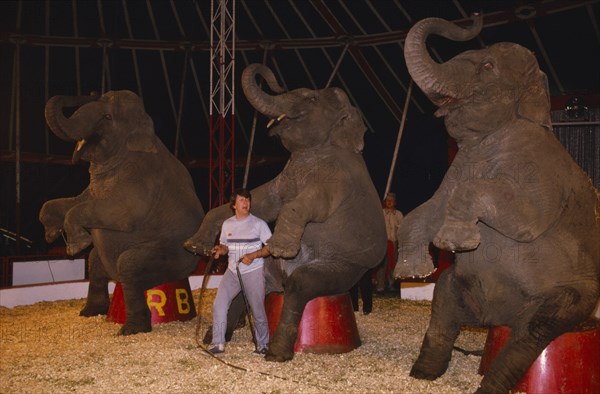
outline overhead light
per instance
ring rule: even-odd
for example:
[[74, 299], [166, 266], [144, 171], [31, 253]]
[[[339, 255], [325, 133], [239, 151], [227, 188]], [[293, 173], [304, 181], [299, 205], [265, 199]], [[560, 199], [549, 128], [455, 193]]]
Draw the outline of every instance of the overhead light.
[[584, 101], [581, 97], [575, 96], [567, 101], [564, 111], [567, 118], [573, 120], [581, 120], [587, 118], [588, 111], [588, 107], [586, 106]]

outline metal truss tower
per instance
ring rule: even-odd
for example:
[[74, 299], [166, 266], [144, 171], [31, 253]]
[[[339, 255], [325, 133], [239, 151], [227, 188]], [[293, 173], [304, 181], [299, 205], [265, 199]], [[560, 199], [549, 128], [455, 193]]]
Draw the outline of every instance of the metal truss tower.
[[210, 104], [209, 125], [210, 129], [209, 178], [209, 206], [213, 208], [226, 202], [227, 196], [234, 188], [234, 129], [235, 113], [234, 106], [235, 84], [235, 0], [212, 0], [211, 7], [210, 54], [211, 61], [210, 72]]

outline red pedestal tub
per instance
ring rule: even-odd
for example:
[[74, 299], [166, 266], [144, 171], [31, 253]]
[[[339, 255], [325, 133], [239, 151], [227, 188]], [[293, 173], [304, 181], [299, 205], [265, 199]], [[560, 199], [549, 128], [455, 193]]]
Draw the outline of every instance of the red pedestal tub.
[[[350, 297], [348, 293], [331, 296], [319, 297], [309, 301], [305, 307], [298, 330], [297, 338], [294, 348], [294, 352], [301, 352], [327, 354], [345, 353], [357, 348], [361, 343]], [[272, 338], [278, 324], [283, 304], [283, 293], [269, 293], [265, 302], [270, 334]]]
[[[166, 283], [145, 291], [146, 300], [151, 313], [151, 324], [157, 324], [175, 321], [186, 321], [192, 319], [196, 316], [196, 312], [188, 278], [183, 280]], [[124, 325], [126, 318], [126, 311], [121, 284], [117, 283], [115, 287], [106, 320]]]
[[[532, 365], [521, 381], [514, 387], [512, 391], [530, 393], [556, 393], [569, 394], [600, 393], [600, 320], [592, 319], [581, 324], [574, 330], [560, 336], [550, 343]], [[484, 375], [495, 357], [510, 336], [511, 328], [504, 326], [489, 329], [483, 356], [480, 364], [479, 373]]]

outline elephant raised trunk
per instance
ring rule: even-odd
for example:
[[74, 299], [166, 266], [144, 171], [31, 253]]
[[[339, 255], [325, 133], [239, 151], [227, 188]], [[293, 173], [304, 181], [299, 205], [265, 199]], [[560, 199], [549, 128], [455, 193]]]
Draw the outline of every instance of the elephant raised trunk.
[[67, 119], [63, 113], [63, 108], [68, 107], [78, 107], [93, 101], [98, 100], [98, 96], [89, 95], [91, 96], [54, 96], [48, 101], [45, 107], [45, 117], [48, 125], [51, 131], [60, 138], [66, 141], [80, 140], [85, 138], [85, 130], [89, 129], [89, 119], [85, 119], [81, 117]]
[[474, 15], [474, 25], [467, 29], [460, 28], [453, 23], [439, 18], [428, 18], [417, 23], [409, 32], [406, 38], [404, 51], [407, 67], [414, 81], [428, 97], [438, 106], [442, 106], [452, 99], [459, 97], [458, 87], [452, 85], [451, 70], [449, 65], [435, 62], [429, 55], [426, 44], [426, 40], [430, 34], [435, 34], [454, 41], [467, 41], [478, 35], [482, 27], [482, 15]]
[[257, 83], [256, 78], [257, 74], [261, 75], [266, 81], [270, 89], [276, 93], [280, 94], [286, 91], [280, 86], [271, 70], [266, 66], [259, 64], [252, 64], [243, 71], [241, 82], [244, 93], [251, 105], [257, 110], [263, 114], [270, 117], [276, 117], [280, 115], [284, 112], [279, 104], [276, 96], [270, 95], [263, 91]]

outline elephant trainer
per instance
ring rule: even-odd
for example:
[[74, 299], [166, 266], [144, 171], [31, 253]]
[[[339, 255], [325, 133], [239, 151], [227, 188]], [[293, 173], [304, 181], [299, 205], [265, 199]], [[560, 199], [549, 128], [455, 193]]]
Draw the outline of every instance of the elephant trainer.
[[[53, 242], [63, 231], [66, 235], [68, 255], [74, 255], [93, 243], [89, 256], [89, 286], [87, 302], [80, 314], [86, 316], [107, 314], [109, 306], [108, 281], [113, 280], [121, 283], [126, 310], [126, 320], [119, 333], [124, 335], [151, 331], [151, 316], [143, 291], [161, 284], [186, 278], [197, 267], [198, 259], [182, 248], [182, 243], [196, 231], [204, 215], [188, 171], [166, 148], [155, 134], [152, 120], [145, 111], [142, 100], [131, 91], [110, 91], [103, 95], [78, 97], [54, 96], [47, 102], [45, 112], [47, 123], [54, 134], [64, 140], [77, 142], [72, 159], [89, 161], [90, 184], [82, 193], [75, 197], [50, 200], [43, 205], [39, 217], [45, 228], [46, 241]], [[79, 107], [68, 119], [63, 115], [64, 107]]]
[[433, 269], [427, 248], [430, 242], [442, 249], [456, 252], [456, 263], [440, 275], [434, 291], [431, 320], [418, 357], [410, 373], [414, 377], [433, 380], [446, 372], [455, 341], [462, 325], [510, 326], [512, 334], [487, 371], [477, 391], [481, 393], [506, 393], [517, 384], [546, 346], [555, 338], [591, 316], [599, 295], [600, 265], [600, 203], [597, 191], [551, 131], [549, 91], [545, 74], [540, 70], [534, 54], [524, 47], [511, 43], [498, 43], [484, 49], [467, 51], [442, 64], [435, 63], [429, 55], [426, 45], [427, 36], [434, 34], [456, 41], [464, 41], [474, 38], [481, 31], [482, 19], [479, 15], [470, 29], [463, 29], [442, 19], [431, 18], [420, 21], [410, 30], [405, 43], [405, 59], [412, 78], [432, 102], [439, 107], [435, 116], [444, 117], [448, 133], [457, 140], [459, 150], [439, 188], [432, 198], [408, 214], [398, 229], [399, 261], [395, 270], [395, 277], [425, 276]]
[[[386, 234], [381, 204], [361, 154], [366, 127], [358, 110], [351, 105], [345, 93], [336, 87], [319, 90], [299, 89], [283, 92], [270, 69], [256, 63], [243, 70], [242, 85], [245, 95], [254, 108], [272, 119], [269, 123], [271, 135], [278, 136], [291, 155], [284, 169], [275, 179], [252, 190], [252, 209], [255, 215], [268, 222], [276, 222], [273, 235], [267, 243], [270, 252], [277, 260], [265, 266], [267, 280], [278, 275], [269, 275], [268, 271], [283, 272], [283, 276], [284, 302], [280, 321], [265, 357], [269, 361], [285, 361], [293, 358], [298, 326], [306, 303], [317, 297], [347, 292], [367, 270], [380, 262], [386, 250]], [[229, 203], [208, 212], [198, 231], [185, 245], [189, 251], [210, 250], [222, 223], [231, 213]], [[259, 87], [256, 79], [258, 73], [278, 95], [269, 95]]]

